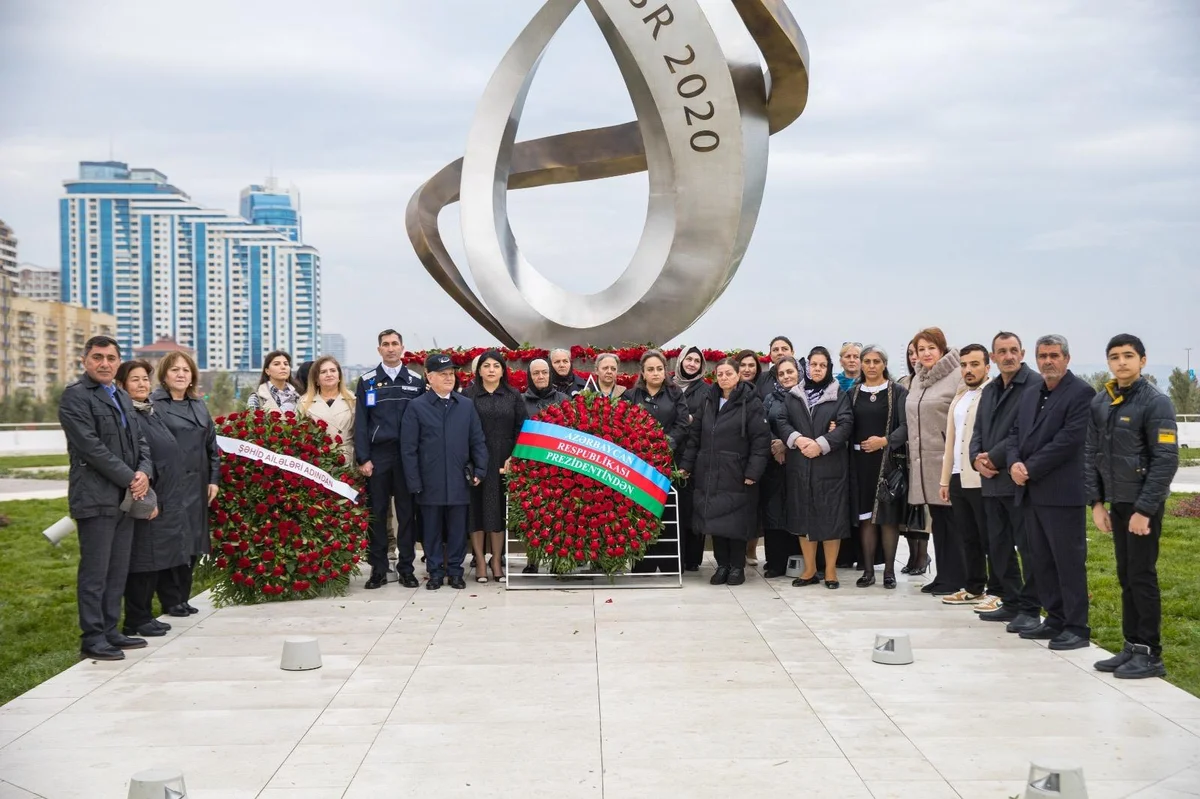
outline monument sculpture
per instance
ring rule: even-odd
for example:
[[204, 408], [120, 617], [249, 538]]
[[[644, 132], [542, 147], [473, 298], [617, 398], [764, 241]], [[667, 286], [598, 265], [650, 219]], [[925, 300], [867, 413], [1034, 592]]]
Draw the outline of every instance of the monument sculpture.
[[[688, 328], [714, 303], [732, 279], [748, 245], [760, 208], [768, 159], [768, 136], [790, 125], [803, 112], [808, 96], [808, 51], [803, 37], [784, 0], [547, 0], [507, 52], [485, 90], [468, 137], [466, 156], [443, 168], [416, 191], [407, 208], [406, 226], [415, 251], [432, 276], [477, 322], [511, 348], [525, 341], [547, 347], [579, 343], [664, 342]], [[507, 190], [612, 177], [644, 171], [649, 170], [650, 197], [642, 236], [630, 263], [612, 285], [592, 295], [569, 292], [546, 278], [523, 255], [508, 222]], [[596, 20], [615, 58], [631, 97], [638, 121], [519, 142], [515, 140], [524, 102], [544, 51], [560, 26], [582, 1]], [[439, 213], [455, 201], [461, 202], [461, 225], [469, 267], [479, 291], [476, 295], [446, 250], [437, 225]]]

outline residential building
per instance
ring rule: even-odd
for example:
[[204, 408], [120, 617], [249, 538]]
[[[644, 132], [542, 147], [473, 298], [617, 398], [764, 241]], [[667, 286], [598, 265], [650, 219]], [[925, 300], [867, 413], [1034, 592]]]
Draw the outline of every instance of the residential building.
[[18, 277], [17, 270], [17, 240], [11, 228], [0, 219], [0, 398], [6, 397], [11, 389], [13, 364], [15, 360], [15, 333], [12, 317], [12, 302], [15, 297]]
[[52, 301], [42, 301], [15, 296], [11, 301], [11, 315], [13, 320], [12, 391], [31, 391], [39, 399], [45, 399], [50, 388], [55, 385], [63, 386], [76, 379], [81, 371], [80, 359], [86, 340], [95, 335], [115, 336], [118, 320], [111, 314], [97, 312], [78, 306]]
[[[66, 196], [60, 200], [61, 299], [117, 316], [117, 339], [127, 352], [151, 344], [165, 335], [195, 351], [200, 370], [259, 370], [264, 355], [277, 347], [290, 351], [297, 363], [314, 358], [320, 339], [320, 257], [317, 250], [300, 242], [298, 213], [295, 220], [295, 239], [289, 232], [199, 205], [155, 168], [130, 168], [124, 162], [81, 162], [78, 179], [64, 181]], [[250, 200], [251, 214], [263, 218], [272, 204]], [[277, 197], [264, 191], [250, 196]]]
[[342, 334], [334, 333], [324, 333], [321, 339], [321, 355], [331, 355], [337, 359], [339, 364], [346, 364], [346, 339]]
[[252, 224], [275, 228], [286, 234], [293, 241], [302, 241], [302, 233], [298, 205], [293, 205], [292, 190], [279, 190], [277, 179], [272, 176], [262, 185], [254, 184], [243, 189], [240, 195], [239, 211], [242, 217]]
[[27, 263], [19, 264], [17, 292], [19, 296], [42, 301], [60, 301], [61, 296], [60, 281], [60, 274], [58, 270], [43, 267]]
[[194, 350], [179, 344], [171, 336], [165, 336], [154, 342], [133, 350], [133, 357], [139, 359], [147, 361], [152, 367], [156, 367], [159, 361], [168, 354], [174, 352], [183, 352], [194, 359], [196, 354]]

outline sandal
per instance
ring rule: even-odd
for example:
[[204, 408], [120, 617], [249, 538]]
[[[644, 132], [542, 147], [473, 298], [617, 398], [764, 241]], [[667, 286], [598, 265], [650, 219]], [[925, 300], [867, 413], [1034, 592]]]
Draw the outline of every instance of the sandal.
[[496, 567], [497, 565], [495, 557], [489, 557], [488, 562], [488, 566], [491, 568], [492, 576], [496, 581], [502, 583], [506, 582], [506, 576], [503, 571], [502, 565], [498, 574]]

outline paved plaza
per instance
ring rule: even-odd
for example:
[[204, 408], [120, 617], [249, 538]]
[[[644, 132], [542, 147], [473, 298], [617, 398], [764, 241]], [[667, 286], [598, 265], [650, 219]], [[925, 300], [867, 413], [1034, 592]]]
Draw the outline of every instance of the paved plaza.
[[[857, 589], [846, 571], [839, 591], [758, 577], [735, 589], [708, 586], [711, 563], [680, 590], [506, 591], [497, 584], [434, 592], [389, 586], [369, 593], [358, 580], [346, 598], [216, 610], [200, 599], [201, 612], [120, 664], [83, 662], [0, 709], [0, 798], [124, 799], [131, 773], [164, 764], [184, 770], [191, 799], [353, 799], [378, 796], [581, 798], [785, 796], [1001, 799], [1020, 795], [1031, 759], [1069, 760], [1083, 765], [1090, 799], [1200, 796], [1200, 700], [1160, 680], [1124, 682], [1090, 670], [1100, 649], [1056, 653], [918, 592], [919, 581], [902, 582], [898, 590]], [[325, 667], [300, 674], [278, 669], [282, 641], [295, 634], [318, 635]], [[909, 631], [917, 662], [904, 667], [871, 662], [874, 634], [881, 629]]]

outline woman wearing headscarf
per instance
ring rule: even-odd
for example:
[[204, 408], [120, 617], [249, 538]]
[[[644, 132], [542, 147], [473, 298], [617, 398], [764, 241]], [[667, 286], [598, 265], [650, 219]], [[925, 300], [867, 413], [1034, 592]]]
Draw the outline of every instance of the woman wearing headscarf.
[[755, 533], [757, 509], [757, 486], [770, 456], [770, 434], [761, 402], [756, 395], [754, 385], [739, 379], [737, 360], [725, 359], [716, 366], [716, 384], [706, 391], [703, 404], [695, 420], [681, 464], [682, 470], [693, 475], [695, 490], [693, 524], [697, 533], [712, 535], [717, 569], [710, 581], [714, 585], [739, 585], [745, 582], [745, 542]]
[[783, 357], [774, 365], [770, 391], [763, 400], [766, 417], [772, 432], [771, 457], [760, 484], [759, 521], [764, 534], [765, 566], [763, 576], [768, 579], [786, 576], [788, 558], [800, 552], [797, 537], [787, 531], [786, 479], [785, 468], [787, 447], [779, 430], [779, 416], [785, 412], [785, 401], [789, 391], [800, 382], [800, 367], [795, 358], [789, 355]]
[[258, 385], [247, 401], [247, 408], [252, 410], [260, 408], [265, 411], [284, 413], [289, 411], [296, 412], [300, 397], [300, 393], [292, 378], [292, 369], [290, 356], [286, 351], [276, 350], [266, 354]]
[[[635, 386], [621, 396], [621, 400], [637, 406], [649, 413], [662, 427], [673, 455], [682, 454], [679, 447], [687, 441], [690, 415], [681, 391], [669, 383], [666, 358], [659, 350], [649, 349], [640, 358], [641, 372]], [[676, 542], [657, 542], [646, 551], [645, 556], [632, 570], [636, 573], [649, 573], [658, 570], [674, 573], [674, 560], [678, 552]], [[675, 530], [682, 542], [682, 531], [678, 523], [678, 508], [667, 507], [663, 517], [664, 523], [673, 524]], [[668, 534], [663, 537], [673, 538], [677, 536]], [[682, 557], [678, 563], [682, 569]]]
[[[708, 386], [704, 379], [705, 361], [703, 351], [698, 347], [686, 345], [681, 347], [676, 359], [671, 382], [680, 392], [688, 412], [688, 429], [686, 436], [694, 435], [693, 424], [700, 412]], [[683, 549], [684, 569], [691, 572], [698, 571], [704, 555], [705, 539], [703, 534], [696, 535], [693, 528], [693, 515], [694, 481], [684, 480], [675, 487], [678, 494], [680, 533], [684, 543]], [[686, 448], [686, 442], [682, 442], [677, 448], [680, 453]]]
[[551, 381], [551, 367], [547, 360], [538, 358], [531, 361], [527, 368], [527, 387], [523, 395], [526, 406], [527, 417], [531, 418], [552, 405], [556, 405], [569, 399], [568, 395], [555, 388]]
[[166, 610], [171, 616], [182, 616], [199, 612], [188, 601], [191, 595], [193, 572], [200, 557], [209, 554], [211, 547], [208, 507], [217, 496], [220, 479], [220, 454], [217, 446], [215, 424], [197, 390], [198, 368], [189, 354], [177, 351], [168, 354], [158, 363], [157, 374], [159, 386], [150, 397], [157, 415], [161, 416], [183, 454], [181, 481], [185, 507], [183, 519], [188, 533], [189, 563], [177, 571], [181, 589], [181, 604]]
[[881, 534], [884, 566], [884, 589], [895, 589], [896, 583], [894, 572], [900, 525], [907, 507], [906, 496], [893, 500], [881, 494], [880, 487], [894, 469], [905, 469], [904, 454], [907, 442], [907, 426], [905, 412], [907, 391], [889, 378], [887, 352], [875, 345], [869, 345], [861, 351], [862, 380], [849, 392], [854, 418], [854, 441], [851, 454], [851, 495], [860, 537], [862, 575], [855, 584], [859, 587], [868, 587], [876, 583], [874, 567]]
[[[931, 327], [919, 332], [913, 340], [919, 362], [906, 400], [909, 470], [909, 504], [926, 506], [933, 539], [936, 574], [933, 580], [921, 588], [922, 592], [942, 596], [950, 595], [964, 587], [966, 566], [961, 542], [954, 533], [952, 513], [949, 503], [941, 500], [939, 491], [948, 425], [948, 413], [962, 380], [959, 351], [948, 347], [945, 335], [939, 328]], [[921, 563], [910, 573], [923, 574], [927, 563]]]
[[164, 609], [176, 606], [187, 600], [186, 596], [180, 597], [176, 571], [188, 564], [187, 531], [184, 517], [189, 500], [184, 491], [182, 463], [185, 455], [161, 417], [155, 414], [150, 400], [152, 368], [145, 360], [134, 360], [121, 363], [116, 376], [116, 383], [129, 394], [133, 407], [139, 414], [140, 427], [149, 447], [154, 468], [153, 488], [159, 506], [154, 519], [135, 521], [129, 568], [124, 597], [125, 613], [123, 635], [161, 637], [172, 625], [156, 620], [153, 613], [153, 597], [157, 594]]
[[[764, 379], [764, 372], [757, 353], [748, 349], [744, 349], [735, 355], [734, 359], [738, 365], [738, 373], [739, 379], [750, 384], [755, 390], [761, 400], [763, 396], [759, 388], [768, 382]], [[746, 543], [746, 565], [757, 565], [757, 552], [759, 537], [755, 533]]]
[[817, 584], [817, 543], [821, 543], [824, 555], [826, 588], [835, 589], [840, 585], [836, 569], [841, 540], [849, 537], [851, 516], [849, 496], [849, 445], [853, 432], [853, 415], [847, 394], [841, 390], [832, 372], [830, 353], [823, 347], [815, 347], [809, 352], [806, 377], [787, 394], [783, 411], [776, 414], [777, 427], [788, 449], [786, 467], [787, 526], [792, 533], [803, 537], [800, 543], [804, 558], [804, 573], [792, 583], [797, 586]]
[[480, 355], [474, 381], [463, 394], [473, 401], [481, 421], [488, 450], [489, 461], [486, 475], [481, 484], [472, 488], [470, 511], [471, 546], [475, 554], [476, 582], [487, 582], [484, 557], [485, 533], [491, 554], [491, 577], [499, 581], [505, 580], [501, 559], [504, 551], [506, 506], [504, 476], [523, 422], [526, 418], [526, 404], [521, 394], [508, 384], [506, 360], [499, 351], [490, 350]]

